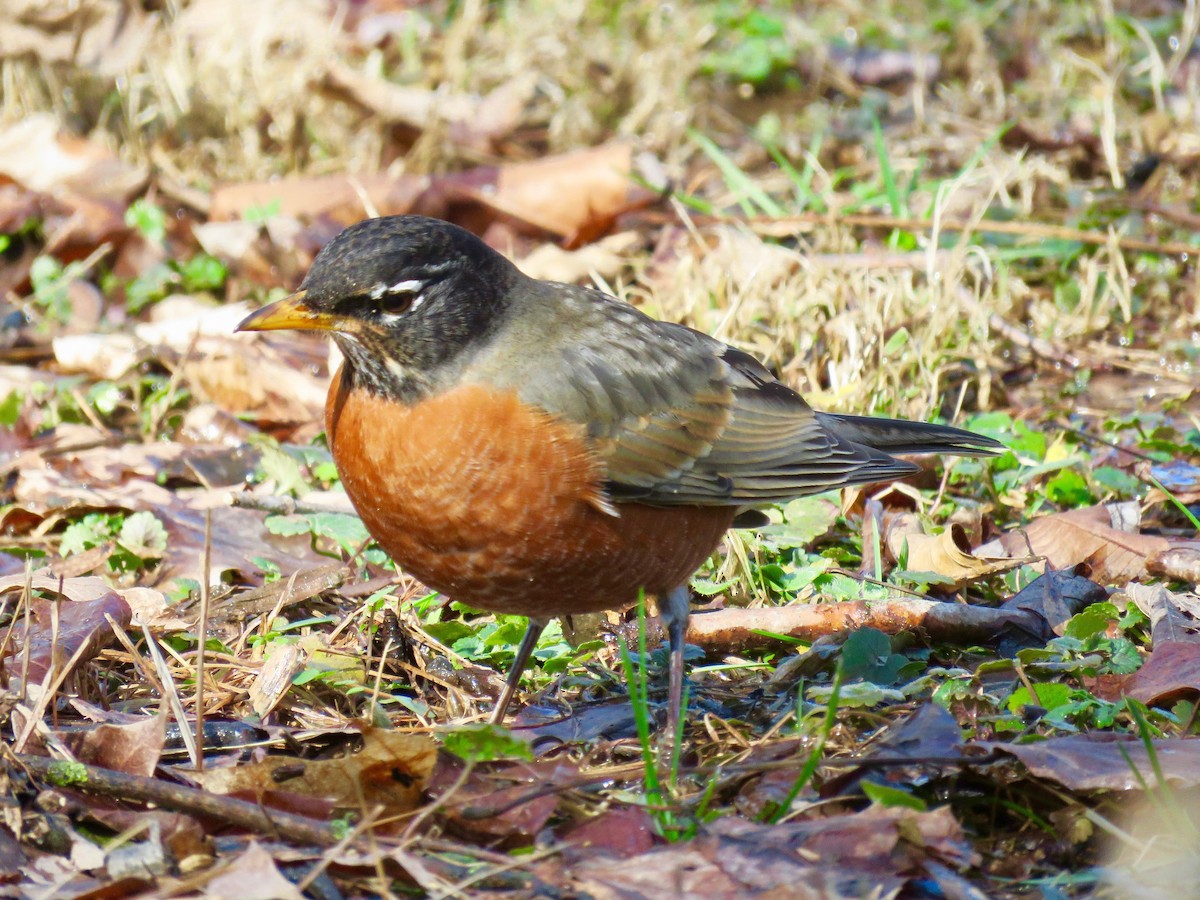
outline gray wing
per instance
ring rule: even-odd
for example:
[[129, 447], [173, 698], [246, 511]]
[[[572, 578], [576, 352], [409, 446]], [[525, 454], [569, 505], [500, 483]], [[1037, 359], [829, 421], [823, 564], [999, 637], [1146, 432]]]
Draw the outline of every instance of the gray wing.
[[[481, 359], [474, 366], [477, 376], [518, 391], [522, 400], [581, 426], [607, 471], [607, 488], [611, 498], [667, 505], [749, 505], [779, 501], [849, 485], [894, 479], [920, 470], [869, 444], [873, 423], [886, 423], [909, 437], [897, 452], [963, 452], [946, 435], [966, 447], [970, 433], [941, 426], [820, 414], [749, 355], [684, 326], [657, 321], [601, 293], [573, 286], [535, 284], [528, 302], [540, 304], [528, 336], [510, 333], [504, 361]], [[941, 440], [918, 441], [922, 428], [936, 431]], [[546, 346], [562, 348], [547, 355]]]

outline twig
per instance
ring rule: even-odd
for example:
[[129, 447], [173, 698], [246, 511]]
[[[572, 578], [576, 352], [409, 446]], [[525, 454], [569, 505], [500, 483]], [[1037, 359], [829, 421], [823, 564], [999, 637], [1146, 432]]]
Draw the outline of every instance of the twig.
[[329, 826], [312, 818], [282, 811], [270, 810], [251, 802], [194, 788], [80, 763], [66, 763], [42, 757], [19, 754], [14, 758], [32, 775], [50, 783], [120, 800], [132, 800], [150, 803], [180, 812], [206, 816], [237, 827], [291, 842], [329, 846], [337, 844], [337, 837]]
[[287, 496], [267, 495], [259, 495], [248, 493], [233, 493], [231, 497], [232, 506], [260, 511], [276, 515], [335, 513], [357, 515], [350, 505], [343, 506], [304, 503]]
[[1081, 358], [1062, 349], [1049, 341], [1031, 334], [1006, 320], [998, 314], [987, 312], [979, 301], [965, 289], [958, 292], [959, 301], [974, 313], [987, 316], [988, 324], [990, 328], [1015, 345], [1028, 350], [1036, 356], [1077, 369], [1085, 364]]
[[211, 508], [205, 510], [204, 545], [201, 557], [202, 567], [202, 577], [200, 587], [200, 606], [197, 625], [198, 641], [196, 659], [195, 742], [198, 752], [196, 759], [196, 769], [202, 772], [204, 764], [204, 687], [207, 632], [211, 594], [210, 578], [211, 566], [211, 533], [212, 515]]
[[771, 634], [806, 641], [845, 630], [869, 627], [891, 634], [913, 629], [922, 629], [937, 640], [986, 640], [994, 637], [1002, 627], [1023, 621], [1027, 616], [1019, 611], [915, 599], [904, 600], [856, 601], [776, 607], [723, 609], [694, 614], [689, 619], [687, 641], [710, 652], [735, 653], [751, 648], [786, 645], [786, 640], [771, 638]]
[[180, 736], [186, 747], [193, 767], [199, 769], [200, 748], [196, 744], [193, 732], [189, 730], [188, 724], [176, 684], [160, 648], [145, 624], [141, 626], [146, 646], [153, 662], [166, 699], [178, 723]]
[[[811, 214], [782, 218], [768, 218], [758, 217], [743, 221], [732, 217], [712, 216], [711, 221], [745, 224], [757, 233], [776, 237], [811, 231], [819, 227], [836, 225], [869, 228], [885, 228], [912, 231], [931, 231], [935, 221], [878, 214], [832, 214]], [[1067, 240], [1095, 246], [1114, 244], [1114, 236], [1104, 231], [1086, 231], [1048, 223], [982, 220], [978, 222], [942, 220], [936, 224], [940, 230], [956, 232], [979, 232], [1045, 239]], [[1191, 255], [1200, 250], [1200, 246], [1175, 241], [1159, 242], [1117, 235], [1115, 245], [1124, 251], [1153, 253], [1163, 255]]]

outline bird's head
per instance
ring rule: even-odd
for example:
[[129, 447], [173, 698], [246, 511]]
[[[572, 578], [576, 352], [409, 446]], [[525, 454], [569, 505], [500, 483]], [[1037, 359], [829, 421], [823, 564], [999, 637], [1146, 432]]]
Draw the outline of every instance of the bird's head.
[[298, 292], [256, 311], [239, 324], [238, 331], [293, 329], [331, 332], [340, 345], [356, 383], [377, 393], [404, 398], [430, 390], [443, 376], [491, 334], [505, 312], [510, 288], [522, 276], [515, 266], [468, 231], [441, 220], [418, 216], [392, 216], [365, 220], [346, 229], [320, 251]]

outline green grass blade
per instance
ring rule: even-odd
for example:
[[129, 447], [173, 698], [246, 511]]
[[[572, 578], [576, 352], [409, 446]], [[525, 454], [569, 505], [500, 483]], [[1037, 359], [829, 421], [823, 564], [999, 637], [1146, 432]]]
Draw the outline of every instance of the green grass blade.
[[751, 217], [761, 214], [779, 219], [786, 215], [785, 211], [743, 171], [710, 139], [696, 131], [689, 131], [690, 136], [720, 171], [726, 183], [737, 197], [737, 201], [746, 217]]

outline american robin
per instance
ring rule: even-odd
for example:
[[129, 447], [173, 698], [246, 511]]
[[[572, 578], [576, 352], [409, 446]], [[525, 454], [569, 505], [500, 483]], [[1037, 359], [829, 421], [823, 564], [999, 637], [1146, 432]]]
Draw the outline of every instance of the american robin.
[[492, 719], [502, 720], [536, 640], [551, 617], [629, 607], [642, 591], [659, 597], [671, 649], [668, 714], [671, 735], [678, 732], [690, 580], [743, 510], [840, 487], [896, 479], [920, 470], [892, 453], [995, 454], [1003, 445], [967, 431], [933, 424], [817, 412], [752, 356], [683, 325], [659, 321], [598, 290], [531, 279], [472, 233], [443, 221], [414, 215], [369, 219], [347, 228], [319, 252], [299, 291], [248, 316], [238, 330], [304, 329], [331, 332], [345, 356], [325, 405], [327, 438], [344, 487], [371, 535], [396, 562], [428, 586], [476, 608], [526, 616], [530, 620]]

